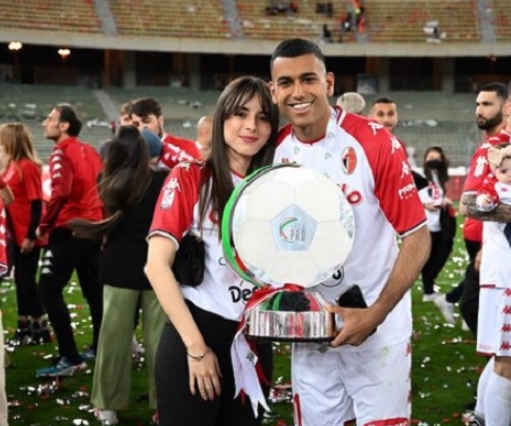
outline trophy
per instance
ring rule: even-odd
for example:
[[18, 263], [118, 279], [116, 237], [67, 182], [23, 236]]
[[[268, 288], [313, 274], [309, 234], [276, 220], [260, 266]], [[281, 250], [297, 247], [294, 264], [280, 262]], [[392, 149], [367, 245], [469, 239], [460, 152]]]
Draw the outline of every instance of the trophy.
[[258, 287], [246, 306], [241, 325], [246, 337], [260, 341], [327, 342], [333, 340], [337, 332], [334, 315], [324, 309], [325, 301], [319, 293], [310, 290], [330, 277], [342, 266], [349, 254], [353, 243], [355, 224], [352, 208], [341, 189], [327, 177], [316, 171], [294, 164], [280, 164], [259, 169], [237, 185], [226, 206], [222, 220], [222, 245], [227, 264], [243, 279]]

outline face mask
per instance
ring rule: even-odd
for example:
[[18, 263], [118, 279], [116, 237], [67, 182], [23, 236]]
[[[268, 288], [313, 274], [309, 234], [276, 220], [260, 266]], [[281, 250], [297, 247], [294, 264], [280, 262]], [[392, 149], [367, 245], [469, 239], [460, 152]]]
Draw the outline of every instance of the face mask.
[[425, 168], [436, 170], [440, 170], [445, 168], [445, 167], [444, 163], [440, 160], [434, 159], [436, 160], [429, 160], [424, 163]]

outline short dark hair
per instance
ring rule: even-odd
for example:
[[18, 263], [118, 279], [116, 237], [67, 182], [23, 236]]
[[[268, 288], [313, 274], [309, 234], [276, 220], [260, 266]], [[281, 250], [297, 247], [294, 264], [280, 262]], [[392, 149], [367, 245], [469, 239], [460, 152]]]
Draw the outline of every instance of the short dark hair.
[[507, 87], [508, 91], [508, 98], [509, 96], [511, 100], [511, 80], [510, 80]]
[[131, 102], [129, 109], [130, 115], [134, 114], [140, 117], [146, 117], [152, 114], [158, 117], [162, 116], [162, 110], [161, 106], [157, 101], [152, 98], [140, 98]]
[[270, 64], [270, 71], [273, 67], [274, 60], [280, 57], [289, 58], [293, 58], [308, 54], [312, 54], [318, 58], [325, 66], [325, 58], [321, 50], [317, 44], [309, 40], [298, 38], [291, 39], [287, 39], [281, 42], [275, 49], [271, 57]]
[[387, 96], [382, 96], [377, 98], [376, 98], [372, 104], [373, 106], [376, 104], [382, 103], [385, 104], [395, 104], [394, 100], [391, 97]]
[[491, 82], [493, 83], [488, 83], [483, 86], [482, 87], [479, 91], [479, 93], [482, 92], [495, 92], [497, 96], [498, 97], [503, 101], [507, 100], [508, 96], [508, 88], [505, 84], [497, 82]]
[[57, 104], [54, 109], [58, 111], [60, 115], [59, 118], [59, 123], [68, 123], [69, 125], [67, 132], [66, 132], [69, 136], [76, 137], [79, 135], [82, 128], [82, 122], [76, 110], [72, 105], [66, 103]]

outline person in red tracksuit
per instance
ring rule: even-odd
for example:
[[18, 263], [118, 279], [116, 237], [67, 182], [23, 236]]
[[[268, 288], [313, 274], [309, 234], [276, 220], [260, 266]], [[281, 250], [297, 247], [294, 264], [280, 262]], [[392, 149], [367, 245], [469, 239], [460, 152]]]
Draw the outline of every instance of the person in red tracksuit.
[[164, 123], [164, 119], [161, 106], [158, 102], [151, 98], [140, 98], [131, 102], [130, 107], [130, 113], [131, 123], [141, 131], [146, 128], [159, 136], [163, 143], [163, 149], [160, 158], [160, 162], [167, 167], [171, 169], [181, 161], [189, 161], [202, 158], [202, 154], [194, 141], [166, 133], [163, 128]]
[[[46, 138], [55, 141], [55, 146], [49, 162], [51, 178], [51, 197], [36, 233], [38, 237], [49, 237], [48, 245], [43, 254], [39, 285], [39, 293], [58, 341], [59, 356], [56, 363], [51, 367], [39, 369], [36, 375], [40, 377], [69, 376], [86, 366], [84, 360], [94, 357], [102, 316], [102, 287], [99, 283], [98, 275], [100, 248], [100, 241], [75, 238], [67, 224], [72, 219], [79, 218], [95, 221], [103, 219], [103, 207], [98, 194], [96, 182], [102, 167], [99, 155], [94, 148], [78, 139], [82, 124], [74, 108], [67, 104], [56, 105], [42, 124]], [[69, 281], [74, 270], [76, 270], [83, 294], [89, 305], [92, 318], [93, 332], [93, 344], [91, 350], [79, 355], [71, 326], [70, 315], [62, 294], [63, 289]]]

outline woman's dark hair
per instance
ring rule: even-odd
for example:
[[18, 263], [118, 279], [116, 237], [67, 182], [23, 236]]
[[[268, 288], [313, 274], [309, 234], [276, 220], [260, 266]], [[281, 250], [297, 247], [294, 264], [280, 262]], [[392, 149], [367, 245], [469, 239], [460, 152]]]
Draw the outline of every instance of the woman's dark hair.
[[[267, 142], [253, 158], [247, 173], [248, 174], [261, 167], [272, 163], [275, 149], [275, 143], [278, 135], [279, 123], [279, 114], [277, 106], [272, 102], [270, 91], [267, 82], [257, 77], [246, 76], [235, 79], [227, 85], [218, 100], [213, 118], [212, 139], [212, 152], [206, 163], [209, 173], [212, 179], [207, 181], [205, 190], [201, 192], [200, 201], [200, 227], [204, 221], [209, 202], [220, 220], [229, 197], [234, 189], [231, 171], [229, 164], [227, 147], [224, 137], [224, 122], [255, 96], [259, 101], [263, 112], [266, 116], [271, 126], [271, 132]], [[212, 198], [206, 198], [210, 192]], [[209, 186], [211, 184], [211, 192]]]
[[444, 151], [441, 147], [437, 146], [433, 146], [426, 149], [423, 158], [423, 167], [424, 173], [428, 181], [432, 181], [432, 169], [427, 166], [426, 159], [429, 153], [434, 151], [439, 153], [442, 167], [436, 169], [437, 173], [438, 180], [445, 194], [446, 187], [445, 186], [449, 178], [448, 173], [449, 161]]
[[121, 126], [109, 145], [105, 159], [103, 172], [98, 185], [99, 193], [104, 205], [107, 218], [101, 221], [93, 222], [81, 219], [74, 219], [68, 224], [77, 237], [98, 238], [109, 234], [118, 224], [123, 215], [123, 211], [128, 206], [139, 202], [150, 184], [153, 172], [149, 164], [149, 151], [147, 143], [135, 126]]

